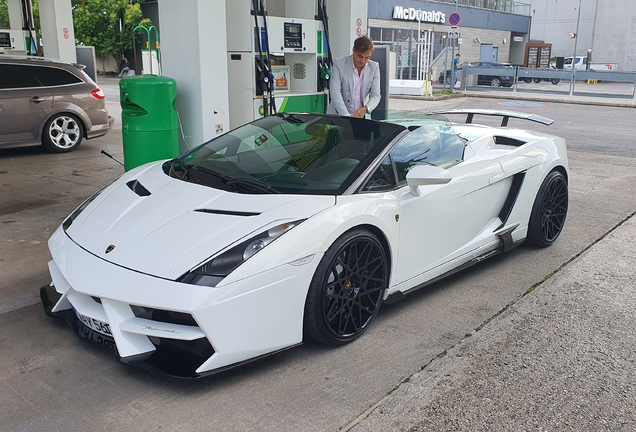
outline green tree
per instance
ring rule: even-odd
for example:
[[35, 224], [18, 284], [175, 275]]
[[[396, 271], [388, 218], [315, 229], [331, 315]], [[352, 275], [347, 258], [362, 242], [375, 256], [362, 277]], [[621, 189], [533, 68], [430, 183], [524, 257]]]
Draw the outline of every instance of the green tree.
[[8, 4], [7, 6], [6, 0], [0, 0], [0, 28], [3, 29], [8, 29], [9, 27]]
[[105, 60], [110, 54], [118, 63], [124, 51], [132, 48], [133, 29], [138, 25], [150, 26], [152, 22], [148, 19], [142, 19], [142, 13], [140, 5], [141, 0], [72, 0], [74, 30], [77, 44], [95, 47], [96, 56], [102, 60], [102, 69], [105, 70]]

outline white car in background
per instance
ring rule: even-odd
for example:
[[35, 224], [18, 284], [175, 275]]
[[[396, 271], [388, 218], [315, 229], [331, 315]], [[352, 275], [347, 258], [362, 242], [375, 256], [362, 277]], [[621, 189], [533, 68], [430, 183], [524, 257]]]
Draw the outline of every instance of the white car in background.
[[[46, 313], [67, 318], [81, 337], [112, 347], [119, 361], [182, 377], [197, 377], [223, 370], [296, 345], [308, 337], [335, 346], [355, 341], [371, 324], [383, 302], [392, 302], [445, 276], [526, 242], [539, 247], [549, 246], [559, 237], [567, 215], [569, 170], [564, 139], [506, 126], [511, 118], [550, 124], [551, 120], [532, 115], [484, 110], [449, 111], [467, 116], [467, 123], [453, 124], [445, 116], [414, 113], [400, 120], [379, 121], [317, 114], [279, 114], [259, 119], [218, 137], [174, 159], [150, 163], [130, 171], [83, 203], [66, 219], [49, 240], [51, 284], [40, 289]], [[472, 124], [474, 115], [497, 115], [503, 119], [501, 128]]]

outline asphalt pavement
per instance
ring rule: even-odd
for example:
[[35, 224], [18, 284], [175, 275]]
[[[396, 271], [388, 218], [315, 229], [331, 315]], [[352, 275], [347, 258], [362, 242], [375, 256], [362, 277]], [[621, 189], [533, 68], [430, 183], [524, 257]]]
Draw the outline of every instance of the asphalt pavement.
[[632, 431], [636, 430], [636, 295], [636, 248], [636, 219], [633, 214], [596, 243], [574, 258], [474, 332], [465, 336], [459, 343], [433, 360], [420, 371], [409, 377], [392, 392], [343, 429], [354, 432], [419, 431]]
[[[410, 300], [414, 303], [389, 307], [368, 336], [338, 351], [309, 345], [206, 383], [161, 381], [105, 360], [103, 353], [85, 347], [64, 332], [64, 325], [49, 322], [38, 307], [35, 288], [46, 275], [48, 252], [42, 243], [58, 225], [62, 217], [98, 186], [117, 176], [121, 168], [109, 158], [83, 155], [98, 153], [90, 144], [64, 156], [6, 152], [1, 185], [14, 191], [0, 202], [0, 245], [1, 287], [0, 322], [0, 388], [0, 430], [273, 430], [412, 431], [636, 431], [636, 298], [634, 292], [636, 285], [636, 197], [632, 189], [621, 190], [624, 185], [611, 183], [610, 167], [628, 184], [636, 184], [636, 147], [614, 150], [611, 142], [598, 142], [605, 150], [576, 148], [577, 134], [589, 135], [607, 128], [621, 128], [605, 117], [587, 130], [570, 129], [567, 123], [554, 134], [565, 136], [571, 146], [573, 173], [580, 182], [571, 186], [579, 199], [568, 218], [563, 238], [542, 254], [568, 257], [554, 259], [553, 271], [541, 281], [530, 285], [522, 273], [533, 269], [500, 271], [534, 259], [533, 251], [517, 251], [516, 258], [502, 258], [459, 278], [463, 297], [453, 297], [454, 305], [476, 307], [485, 299], [468, 297], [477, 287], [466, 287], [468, 280], [494, 281], [483, 276], [492, 265], [494, 277], [508, 276], [510, 285], [521, 285], [523, 293], [507, 298], [495, 313], [485, 309], [465, 336], [452, 337], [458, 328], [437, 328], [432, 320], [433, 333], [454, 342], [422, 364], [431, 349], [424, 338], [411, 352], [373, 353], [378, 358], [414, 357], [402, 366], [366, 361], [370, 344], [388, 344], [408, 323], [397, 318], [415, 316], [427, 302], [434, 309], [439, 288]], [[108, 110], [120, 122], [117, 79], [99, 80], [105, 91]], [[436, 105], [427, 100], [391, 99], [391, 109], [453, 108], [453, 101]], [[599, 200], [595, 190], [606, 192], [612, 187], [625, 201], [619, 206], [604, 209], [610, 217], [601, 222], [604, 210], [594, 206]], [[120, 127], [99, 142], [117, 158], [122, 158]], [[43, 187], [28, 205], [21, 201], [34, 184], [48, 184], [50, 189]], [[463, 109], [471, 102], [463, 95], [455, 96]], [[290, 401], [279, 392], [294, 396], [288, 406], [277, 406], [278, 401]], [[386, 375], [382, 386], [372, 382], [372, 376]], [[308, 383], [317, 386], [315, 393], [307, 393]], [[571, 109], [574, 117], [590, 111]], [[564, 102], [540, 96], [547, 103]], [[596, 160], [575, 154], [594, 154]], [[582, 181], [595, 185], [583, 190]], [[351, 393], [365, 395], [356, 401]], [[590, 206], [595, 214], [584, 214]], [[422, 332], [419, 326], [407, 331]], [[49, 396], [64, 391], [59, 398]], [[354, 373], [352, 381], [343, 378]]]

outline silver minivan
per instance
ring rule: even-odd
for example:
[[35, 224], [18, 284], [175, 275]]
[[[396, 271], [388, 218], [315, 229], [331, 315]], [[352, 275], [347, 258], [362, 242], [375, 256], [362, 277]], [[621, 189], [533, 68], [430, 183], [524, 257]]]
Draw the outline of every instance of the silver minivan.
[[56, 60], [45, 59], [38, 57], [22, 57], [0, 56], [0, 147], [16, 146], [26, 144], [41, 143], [48, 151], [60, 153], [75, 150], [80, 144], [83, 138], [89, 139], [105, 135], [112, 126], [114, 119], [108, 115], [105, 105], [105, 96], [103, 90], [82, 70], [84, 66]]

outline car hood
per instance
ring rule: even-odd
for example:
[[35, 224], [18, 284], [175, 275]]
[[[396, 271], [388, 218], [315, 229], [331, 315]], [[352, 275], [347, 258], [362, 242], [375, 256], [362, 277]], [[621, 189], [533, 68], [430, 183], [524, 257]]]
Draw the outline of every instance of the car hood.
[[304, 219], [335, 205], [335, 196], [266, 194], [256, 195], [232, 193], [171, 178], [162, 171], [161, 163], [131, 171], [107, 188], [73, 220], [66, 230], [68, 236], [85, 250], [105, 260], [139, 272], [174, 280], [217, 253], [240, 240], [248, 238], [278, 224], [299, 219]]

